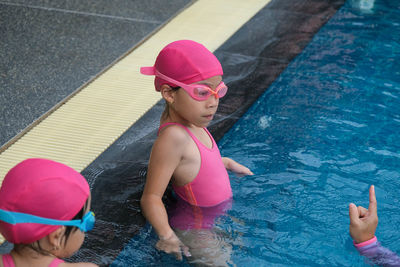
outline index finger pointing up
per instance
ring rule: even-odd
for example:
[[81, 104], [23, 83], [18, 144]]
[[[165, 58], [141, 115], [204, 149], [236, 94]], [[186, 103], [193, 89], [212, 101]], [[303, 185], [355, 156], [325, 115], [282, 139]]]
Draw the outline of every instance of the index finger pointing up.
[[369, 206], [368, 211], [374, 214], [378, 213], [377, 212], [377, 203], [375, 194], [374, 185], [371, 185], [370, 189], [369, 190]]

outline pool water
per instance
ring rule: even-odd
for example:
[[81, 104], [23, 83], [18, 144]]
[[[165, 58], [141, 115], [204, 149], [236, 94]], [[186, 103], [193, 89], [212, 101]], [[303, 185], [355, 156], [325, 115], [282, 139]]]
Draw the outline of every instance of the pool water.
[[[352, 202], [368, 207], [368, 189], [371, 184], [375, 184], [378, 204], [379, 223], [376, 235], [381, 243], [393, 251], [400, 253], [400, 196], [400, 20], [400, 4], [389, 0], [366, 1], [361, 0], [347, 2], [315, 36], [311, 42], [224, 137], [219, 143], [221, 154], [230, 157], [251, 168], [255, 176], [237, 177], [231, 173], [231, 183], [234, 195], [232, 208], [217, 220], [216, 227], [226, 233], [220, 237], [232, 245], [231, 265], [244, 266], [369, 266], [353, 247], [348, 231], [348, 204]], [[112, 266], [186, 266], [188, 262], [178, 262], [171, 256], [156, 251], [154, 245], [157, 239], [151, 227], [145, 227], [120, 254]]]

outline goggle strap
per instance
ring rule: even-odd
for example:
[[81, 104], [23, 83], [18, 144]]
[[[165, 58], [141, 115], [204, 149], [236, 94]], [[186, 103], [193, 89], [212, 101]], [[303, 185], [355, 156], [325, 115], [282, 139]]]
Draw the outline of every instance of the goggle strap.
[[154, 69], [155, 75], [156, 76], [157, 76], [167, 81], [168, 82], [174, 83], [176, 85], [182, 87], [182, 86], [186, 86], [186, 85], [167, 76], [163, 74], [156, 69]]
[[14, 224], [19, 223], [36, 223], [48, 225], [57, 225], [74, 226], [79, 227], [83, 219], [81, 220], [69, 220], [69, 221], [50, 219], [41, 217], [29, 214], [7, 211], [0, 209], [0, 220], [10, 224], [16, 225]]

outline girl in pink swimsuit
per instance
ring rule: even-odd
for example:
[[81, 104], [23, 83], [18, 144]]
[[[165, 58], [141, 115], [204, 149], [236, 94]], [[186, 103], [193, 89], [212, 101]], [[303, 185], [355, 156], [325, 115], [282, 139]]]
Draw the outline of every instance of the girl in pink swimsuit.
[[[223, 71], [220, 62], [209, 50], [199, 43], [188, 40], [181, 40], [170, 43], [162, 49], [157, 58], [153, 67], [141, 67], [142, 74], [155, 76], [155, 89], [159, 91], [166, 102], [166, 107], [161, 117], [159, 132], [151, 153], [145, 187], [141, 200], [143, 214], [155, 229], [160, 239], [157, 243], [157, 248], [176, 255], [178, 259], [182, 259], [182, 251], [187, 257], [194, 249], [192, 245], [185, 246], [176, 234], [180, 230], [210, 228], [202, 226], [211, 224], [215, 217], [215, 212], [208, 213], [214, 215], [210, 217], [205, 216], [204, 212], [195, 212], [206, 210], [219, 210], [218, 206], [227, 206], [223, 203], [231, 201], [232, 193], [227, 169], [242, 175], [252, 175], [251, 170], [229, 158], [221, 157], [219, 150], [213, 138], [206, 128], [215, 115], [219, 102], [219, 98], [224, 96], [227, 91], [227, 87], [222, 80]], [[177, 197], [192, 207], [188, 209], [194, 212], [186, 217], [181, 214], [169, 221], [162, 199], [170, 180]], [[184, 229], [182, 220], [191, 221], [189, 226]], [[171, 228], [171, 221], [182, 229]], [[177, 222], [177, 217], [184, 218]], [[199, 218], [204, 220], [199, 222]]]
[[33, 158], [25, 160], [13, 167], [6, 175], [0, 189], [0, 232], [7, 241], [14, 244], [13, 250], [8, 254], [0, 255], [0, 267], [28, 266], [32, 267], [39, 266], [59, 267], [76, 266], [98, 266], [91, 263], [67, 263], [60, 259], [68, 257], [78, 250], [82, 244], [85, 236], [84, 232], [91, 230], [94, 225], [94, 215], [90, 210], [90, 191], [87, 181], [82, 175], [66, 165], [46, 159]]

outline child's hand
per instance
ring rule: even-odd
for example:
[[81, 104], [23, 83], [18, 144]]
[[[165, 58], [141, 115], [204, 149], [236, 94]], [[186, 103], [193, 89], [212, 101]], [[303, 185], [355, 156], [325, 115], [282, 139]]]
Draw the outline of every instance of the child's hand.
[[356, 207], [352, 202], [349, 206], [350, 228], [350, 234], [353, 239], [356, 243], [361, 243], [369, 240], [374, 237], [378, 222], [377, 209], [377, 203], [375, 195], [374, 186], [372, 185], [369, 190], [369, 205], [368, 210], [361, 206]]
[[160, 238], [156, 245], [156, 248], [165, 252], [169, 254], [174, 254], [175, 256], [178, 260], [182, 260], [182, 252], [186, 257], [190, 257], [191, 255], [189, 251], [189, 248], [182, 243], [173, 231], [169, 237], [165, 238]]
[[236, 173], [237, 175], [241, 176], [250, 175], [254, 175], [254, 173], [248, 168], [238, 163], [232, 159], [227, 157], [223, 157], [222, 160], [225, 166], [225, 168]]

